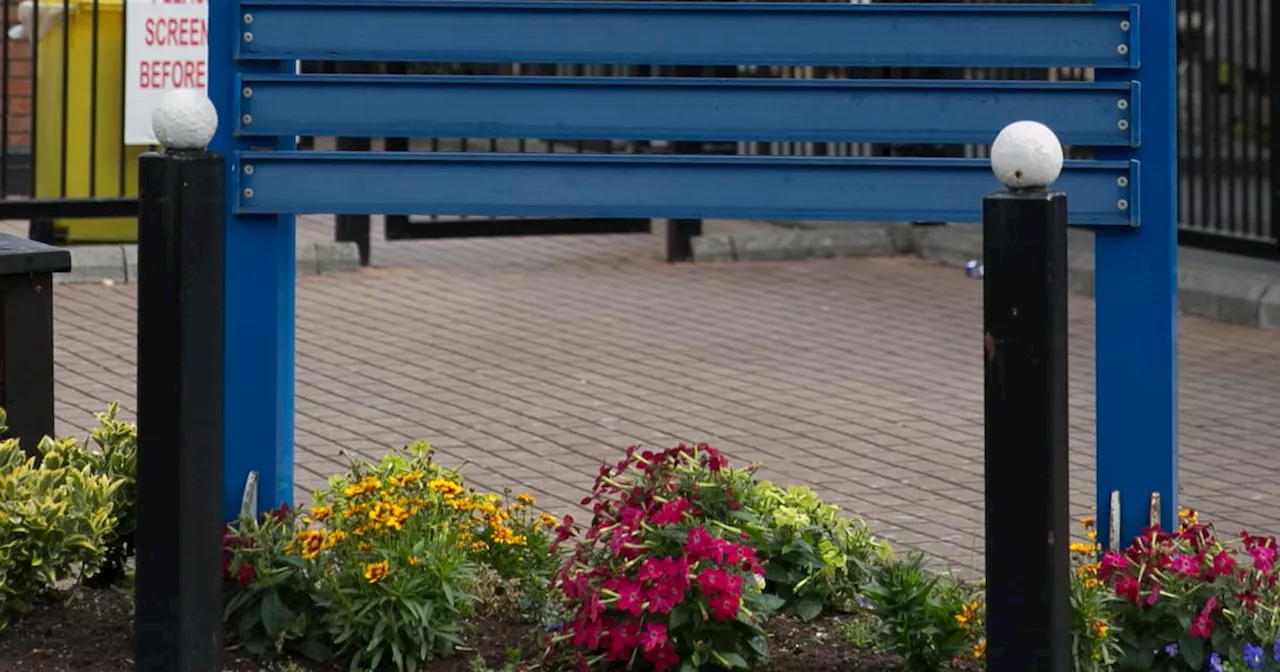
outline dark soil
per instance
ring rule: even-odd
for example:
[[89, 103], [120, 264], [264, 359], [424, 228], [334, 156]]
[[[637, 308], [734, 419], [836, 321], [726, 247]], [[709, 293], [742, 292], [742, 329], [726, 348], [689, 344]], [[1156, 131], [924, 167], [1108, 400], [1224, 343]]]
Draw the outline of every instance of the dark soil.
[[[133, 672], [133, 662], [131, 605], [127, 595], [117, 590], [80, 588], [63, 604], [39, 605], [0, 633], [0, 670], [7, 672]], [[839, 619], [825, 617], [806, 623], [781, 618], [770, 622], [771, 662], [763, 672], [877, 672], [893, 670], [896, 662], [893, 658], [856, 649], [846, 643], [840, 632]], [[527, 646], [535, 633], [528, 626], [482, 620], [468, 638], [470, 651], [425, 665], [421, 672], [469, 672], [473, 657], [481, 654], [489, 665], [497, 669], [507, 662], [509, 650]], [[262, 672], [287, 668], [250, 658], [231, 645], [224, 661], [225, 672]], [[345, 666], [294, 661], [294, 669], [309, 672], [345, 672]]]

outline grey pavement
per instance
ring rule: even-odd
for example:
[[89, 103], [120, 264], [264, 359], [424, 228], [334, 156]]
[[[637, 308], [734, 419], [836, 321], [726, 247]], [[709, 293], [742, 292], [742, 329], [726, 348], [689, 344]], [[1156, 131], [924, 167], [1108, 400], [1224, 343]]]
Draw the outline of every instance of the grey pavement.
[[[900, 546], [920, 549], [969, 574], [982, 565], [982, 462], [981, 284], [954, 268], [912, 257], [669, 265], [660, 261], [661, 242], [654, 236], [586, 236], [530, 239], [374, 242], [374, 269], [298, 278], [297, 457], [299, 495], [340, 467], [339, 450], [375, 457], [387, 446], [422, 438], [436, 443], [446, 460], [468, 460], [471, 480], [487, 488], [509, 485], [534, 491], [550, 511], [573, 512], [603, 459], [614, 460], [628, 444], [702, 440], [724, 448], [736, 462], [763, 461], [770, 479], [812, 485]], [[1197, 507], [1231, 533], [1242, 527], [1280, 533], [1280, 334], [1185, 316], [1181, 321], [1181, 457], [1184, 503]], [[84, 434], [94, 412], [118, 398], [129, 415], [135, 400], [134, 286], [60, 285], [55, 289], [59, 432]], [[1087, 514], [1093, 498], [1093, 303], [1079, 295], [1071, 300], [1072, 500], [1075, 515]], [[331, 222], [313, 217], [300, 226], [300, 241], [332, 239]], [[723, 230], [748, 230], [754, 225], [728, 223]]]

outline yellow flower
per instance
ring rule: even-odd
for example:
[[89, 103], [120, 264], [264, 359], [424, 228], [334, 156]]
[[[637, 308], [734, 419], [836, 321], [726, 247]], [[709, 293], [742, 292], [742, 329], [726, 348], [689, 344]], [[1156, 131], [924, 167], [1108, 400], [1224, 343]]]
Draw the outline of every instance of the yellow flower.
[[324, 548], [325, 538], [325, 532], [322, 530], [301, 530], [297, 535], [295, 539], [296, 545], [291, 543], [290, 546], [295, 548], [300, 547], [302, 557], [309, 559], [313, 558]]
[[1090, 624], [1093, 631], [1098, 638], [1103, 638], [1107, 635], [1108, 627], [1102, 620], [1095, 620]]
[[974, 659], [980, 659], [984, 657], [986, 652], [986, 641], [984, 639], [973, 645], [973, 655]]
[[1096, 541], [1098, 535], [1096, 530], [1089, 530], [1086, 535], [1088, 539], [1092, 541]]
[[414, 470], [414, 471], [404, 475], [401, 479], [402, 484], [406, 486], [414, 483], [420, 480], [424, 477], [424, 473], [420, 470]]
[[368, 541], [362, 541], [358, 546], [359, 550], [363, 552], [367, 552], [372, 550], [372, 543]]
[[500, 525], [494, 527], [492, 537], [493, 541], [496, 543], [511, 545], [526, 545], [527, 539], [522, 535], [516, 535], [510, 528]]
[[482, 540], [479, 540], [474, 542], [470, 545], [470, 549], [474, 552], [478, 552], [490, 549], [489, 548], [489, 545]]
[[979, 605], [975, 602], [962, 605], [962, 613], [955, 616], [956, 621], [962, 625], [972, 622], [979, 622]]
[[325, 521], [332, 517], [333, 512], [331, 507], [327, 506], [317, 506], [319, 507], [314, 507], [309, 510], [309, 514], [317, 521]]
[[333, 548], [337, 544], [342, 542], [347, 536], [345, 532], [341, 530], [337, 530], [328, 535], [328, 537], [324, 540], [323, 547], [325, 549]]
[[1070, 553], [1089, 554], [1093, 553], [1095, 549], [1095, 545], [1093, 544], [1081, 542], [1072, 542], [1069, 546]]
[[366, 476], [356, 483], [348, 486], [344, 491], [344, 495], [348, 497], [355, 497], [378, 490], [382, 487], [381, 480], [371, 475]]
[[539, 522], [544, 528], [550, 529], [559, 525], [559, 520], [554, 516], [547, 513], [541, 513], [538, 518]]
[[1083, 530], [1087, 531], [1093, 529], [1096, 524], [1096, 519], [1092, 516], [1085, 516], [1081, 521], [1081, 525]]
[[1085, 579], [1084, 584], [1085, 588], [1090, 589], [1094, 589], [1099, 587], [1101, 583], [1098, 579], [1093, 577], [1088, 577], [1090, 578]]
[[411, 556], [407, 559], [409, 566], [417, 566], [421, 563], [421, 559], [416, 556]]
[[516, 495], [516, 501], [527, 506], [532, 506], [536, 504], [536, 499], [531, 495], [527, 493], [521, 493]]
[[471, 511], [475, 504], [469, 498], [463, 497], [450, 497], [446, 499], [446, 503], [455, 510], [460, 511]]
[[389, 574], [390, 566], [388, 561], [384, 560], [379, 562], [366, 564], [365, 567], [364, 576], [369, 583], [373, 584], [384, 579]]
[[451, 497], [459, 494], [463, 492], [463, 488], [459, 484], [449, 480], [443, 479], [436, 479], [429, 482], [429, 487], [444, 496]]

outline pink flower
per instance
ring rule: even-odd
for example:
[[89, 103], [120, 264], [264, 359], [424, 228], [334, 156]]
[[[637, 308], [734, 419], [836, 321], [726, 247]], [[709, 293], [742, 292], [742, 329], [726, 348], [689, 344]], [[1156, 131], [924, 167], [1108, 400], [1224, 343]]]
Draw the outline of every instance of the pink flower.
[[1257, 545], [1247, 551], [1254, 558], [1254, 568], [1262, 573], [1266, 573], [1270, 572], [1276, 559], [1276, 549], [1269, 546]]
[[1158, 583], [1155, 583], [1152, 587], [1150, 593], [1145, 601], [1147, 605], [1154, 605], [1158, 600], [1162, 586]]
[[639, 639], [642, 644], [645, 652], [648, 653], [665, 645], [667, 641], [667, 626], [662, 623], [653, 622], [647, 625], [643, 634]]
[[638, 580], [642, 581], [657, 581], [662, 579], [666, 573], [661, 559], [650, 557], [645, 559], [641, 565], [637, 575]]
[[1202, 615], [1195, 618], [1189, 629], [1189, 634], [1193, 637], [1197, 637], [1207, 639], [1211, 636], [1213, 628], [1213, 621], [1206, 616]]
[[620, 518], [622, 525], [629, 529], [637, 527], [644, 517], [644, 510], [637, 506], [628, 506], [621, 511]]
[[1099, 578], [1104, 581], [1108, 580], [1113, 573], [1126, 567], [1128, 561], [1126, 557], [1114, 551], [1108, 550], [1104, 554], [1100, 561], [1099, 574]]
[[1199, 570], [1195, 557], [1183, 554], [1174, 554], [1171, 558], [1171, 568], [1178, 574], [1185, 577], [1191, 577], [1197, 575]]
[[739, 598], [728, 594], [720, 594], [710, 599], [711, 615], [713, 620], [730, 620], [736, 618], [741, 606], [741, 602]]

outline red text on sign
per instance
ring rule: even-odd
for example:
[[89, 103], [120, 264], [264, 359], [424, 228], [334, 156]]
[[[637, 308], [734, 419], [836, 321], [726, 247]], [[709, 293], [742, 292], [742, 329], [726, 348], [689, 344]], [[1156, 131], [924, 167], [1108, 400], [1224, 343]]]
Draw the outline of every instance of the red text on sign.
[[194, 88], [202, 89], [206, 87], [206, 62], [202, 60], [145, 60], [140, 63], [140, 88], [145, 89]]
[[198, 18], [146, 18], [144, 25], [144, 42], [145, 46], [178, 47], [199, 47], [207, 44], [207, 20]]

